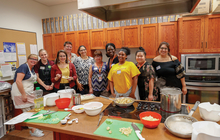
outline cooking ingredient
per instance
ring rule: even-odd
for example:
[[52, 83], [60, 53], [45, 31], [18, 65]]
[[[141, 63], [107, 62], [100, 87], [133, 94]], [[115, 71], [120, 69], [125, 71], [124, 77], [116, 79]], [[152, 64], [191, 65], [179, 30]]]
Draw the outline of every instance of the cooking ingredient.
[[109, 133], [110, 134], [113, 132], [110, 130]]
[[133, 103], [132, 102], [134, 101], [132, 99], [124, 97], [125, 98], [120, 98], [116, 100], [116, 103], [123, 104]]
[[127, 136], [129, 136], [130, 133], [131, 135], [132, 130], [129, 126], [128, 128], [122, 127], [124, 128], [120, 128], [119, 131], [123, 134]]
[[110, 129], [110, 127], [107, 127], [106, 130], [109, 131]]
[[55, 118], [51, 120], [54, 122], [56, 121], [59, 120], [59, 118]]
[[106, 123], [110, 125], [111, 124], [114, 122], [110, 120], [107, 120]]
[[39, 111], [43, 109], [44, 109], [44, 99], [42, 95], [43, 95], [43, 90], [40, 89], [40, 87], [36, 87], [36, 90], [34, 92], [35, 97], [34, 101], [35, 107], [35, 111]]
[[85, 108], [77, 108], [77, 110], [83, 110]]
[[158, 121], [160, 119], [154, 118], [150, 115], [151, 116], [146, 116], [142, 118], [143, 120], [152, 121]]
[[193, 128], [191, 123], [185, 122], [174, 122], [170, 123], [170, 129], [173, 131], [184, 134], [191, 133], [192, 133]]

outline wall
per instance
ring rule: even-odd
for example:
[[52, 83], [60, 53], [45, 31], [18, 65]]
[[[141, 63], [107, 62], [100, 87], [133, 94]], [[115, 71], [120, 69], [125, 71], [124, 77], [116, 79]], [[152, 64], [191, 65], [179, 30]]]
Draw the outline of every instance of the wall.
[[42, 24], [41, 19], [50, 17], [49, 13], [49, 8], [46, 6], [31, 0], [0, 0], [0, 26], [1, 28], [5, 28], [19, 30], [25, 31], [36, 32], [37, 36], [37, 40], [38, 48], [39, 49], [43, 48], [43, 42], [42, 33], [43, 35], [42, 28]]

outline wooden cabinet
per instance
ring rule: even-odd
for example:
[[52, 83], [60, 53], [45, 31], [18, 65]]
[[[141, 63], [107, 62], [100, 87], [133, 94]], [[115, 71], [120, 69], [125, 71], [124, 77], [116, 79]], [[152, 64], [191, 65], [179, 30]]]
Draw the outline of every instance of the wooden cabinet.
[[64, 48], [65, 37], [64, 33], [55, 33], [54, 36], [54, 42], [55, 50], [54, 48], [55, 52], [55, 59], [57, 55], [57, 53], [59, 50], [63, 50]]
[[189, 17], [179, 18], [178, 25], [179, 37], [178, 41], [179, 45], [179, 52], [182, 53], [188, 53], [203, 52], [203, 49], [205, 45], [204, 40], [204, 17], [200, 16], [196, 17]]
[[122, 32], [121, 27], [116, 27], [114, 28], [106, 28], [106, 44], [109, 43], [113, 43], [116, 47], [117, 48], [121, 48], [122, 46]]
[[76, 44], [77, 36], [77, 32], [75, 31], [71, 31], [73, 32], [65, 32], [65, 41], [70, 41], [72, 44], [72, 51], [73, 53], [77, 53], [78, 46], [77, 48]]
[[142, 25], [141, 28], [141, 46], [145, 49], [146, 53], [147, 53], [146, 58], [154, 58], [156, 56], [156, 52], [158, 45], [157, 46], [158, 40], [158, 24], [149, 24], [147, 25]]
[[177, 22], [169, 22], [165, 23], [159, 23], [158, 26], [159, 31], [158, 32], [158, 38], [159, 36], [158, 43], [156, 49], [157, 50], [161, 42], [165, 42], [164, 41], [169, 43], [170, 47], [170, 54], [176, 56], [177, 58], [178, 54], [178, 50], [177, 37]]
[[84, 45], [86, 47], [87, 51], [87, 55], [90, 56], [91, 56], [90, 41], [90, 37], [89, 30], [84, 30], [86, 31], [78, 31], [77, 34], [77, 38], [76, 45], [77, 43], [76, 47], [78, 51], [79, 46]]
[[105, 49], [106, 42], [105, 37], [105, 29], [96, 29], [94, 30], [90, 30], [90, 37], [91, 45], [91, 49]]
[[54, 60], [56, 56], [54, 54], [54, 49], [55, 47], [53, 45], [53, 41], [54, 43], [53, 38], [54, 40], [53, 35], [55, 34], [45, 34], [43, 35], [43, 39], [44, 49], [47, 51], [48, 55], [48, 59], [50, 60]]
[[122, 27], [122, 46], [133, 48], [136, 47], [140, 47], [140, 25], [137, 25], [133, 26], [128, 26]]
[[209, 16], [205, 16], [205, 37], [204, 48], [204, 52], [211, 52], [215, 53], [220, 52], [220, 15], [207, 15]]

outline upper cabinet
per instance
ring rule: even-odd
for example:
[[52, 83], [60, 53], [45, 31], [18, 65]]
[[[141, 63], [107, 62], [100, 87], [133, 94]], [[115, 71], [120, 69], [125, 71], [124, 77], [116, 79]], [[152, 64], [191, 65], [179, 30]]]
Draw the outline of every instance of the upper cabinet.
[[96, 29], [94, 30], [90, 30], [90, 37], [91, 45], [91, 49], [104, 49], [106, 44], [105, 35], [105, 29]]
[[90, 56], [91, 56], [90, 41], [90, 37], [89, 30], [86, 30], [82, 31], [77, 31], [77, 38], [76, 45], [77, 43], [76, 47], [78, 51], [79, 46], [83, 45], [84, 46], [86, 47], [87, 51], [87, 55]]
[[114, 28], [106, 28], [106, 44], [109, 43], [113, 43], [116, 47], [117, 48], [121, 48], [122, 46], [122, 34], [121, 27], [116, 27]]
[[220, 50], [220, 15], [207, 15], [209, 16], [205, 16], [205, 34], [204, 51], [207, 52], [218, 52], [219, 54]]
[[204, 17], [200, 16], [196, 17], [189, 17], [179, 18], [178, 24], [179, 32], [179, 40], [178, 38], [179, 44], [179, 52], [182, 53], [188, 53], [199, 52], [203, 52], [203, 49], [205, 45], [204, 40]]
[[133, 26], [128, 26], [122, 27], [122, 46], [133, 48], [136, 47], [140, 47], [140, 25], [137, 25]]
[[55, 52], [55, 57], [56, 55], [59, 50], [63, 50], [64, 49], [65, 35], [64, 33], [55, 33], [54, 36], [54, 42], [55, 50], [54, 48]]
[[72, 44], [72, 52], [75, 53], [77, 52], [78, 47], [76, 45], [77, 36], [77, 32], [75, 31], [71, 31], [73, 32], [65, 32], [65, 41], [70, 41]]
[[159, 39], [158, 39], [159, 41], [157, 45], [156, 48], [157, 50], [161, 42], [165, 42], [164, 41], [169, 43], [170, 47], [170, 54], [176, 56], [176, 57], [178, 56], [178, 52], [177, 37], [177, 22], [169, 22], [165, 23], [160, 23], [158, 24], [159, 30], [159, 35], [158, 33]]
[[142, 25], [141, 28], [141, 46], [145, 49], [146, 53], [147, 53], [146, 58], [154, 58], [156, 56], [156, 52], [158, 45], [157, 46], [158, 40], [158, 24], [148, 24], [146, 25]]
[[54, 37], [53, 39], [53, 34], [44, 34], [43, 36], [43, 40], [44, 48], [47, 52], [48, 54], [48, 59], [50, 60], [54, 60], [56, 57], [56, 53], [55, 55], [54, 49], [55, 47], [53, 45], [54, 39], [53, 41]]

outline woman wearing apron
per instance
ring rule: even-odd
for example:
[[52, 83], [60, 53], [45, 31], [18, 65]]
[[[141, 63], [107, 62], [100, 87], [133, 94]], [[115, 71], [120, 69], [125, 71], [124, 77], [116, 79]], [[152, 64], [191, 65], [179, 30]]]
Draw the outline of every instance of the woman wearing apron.
[[40, 87], [43, 91], [44, 95], [45, 95], [51, 92], [53, 88], [53, 84], [54, 85], [51, 81], [51, 68], [54, 64], [54, 62], [49, 60], [48, 59], [48, 55], [46, 50], [42, 49], [40, 50], [39, 51], [39, 57], [41, 58], [34, 67], [34, 70], [36, 74], [43, 83], [47, 85], [48, 90], [47, 90], [42, 86], [41, 86], [38, 82], [37, 87]]
[[110, 87], [112, 96], [117, 98], [118, 97], [120, 96], [129, 97], [135, 98], [139, 100], [139, 95], [137, 85], [138, 76], [140, 73], [140, 72], [133, 62], [126, 61], [128, 55], [130, 55], [130, 49], [126, 47], [122, 47], [120, 50], [118, 55], [119, 63], [113, 65], [109, 73], [108, 78], [110, 82]]
[[[34, 65], [36, 64], [38, 60], [38, 56], [34, 54], [30, 54], [27, 59], [27, 63], [25, 63], [19, 66], [15, 73], [14, 82], [12, 86], [11, 94], [14, 105], [16, 109], [20, 109], [24, 112], [26, 112], [34, 108], [34, 100], [35, 96], [31, 93], [34, 91], [34, 82], [37, 80], [39, 84], [40, 84], [45, 88], [47, 89], [47, 86], [41, 81], [39, 79], [36, 75], [33, 69]], [[32, 127], [30, 132], [31, 136], [41, 137], [45, 134], [42, 133], [44, 132], [40, 130]]]

